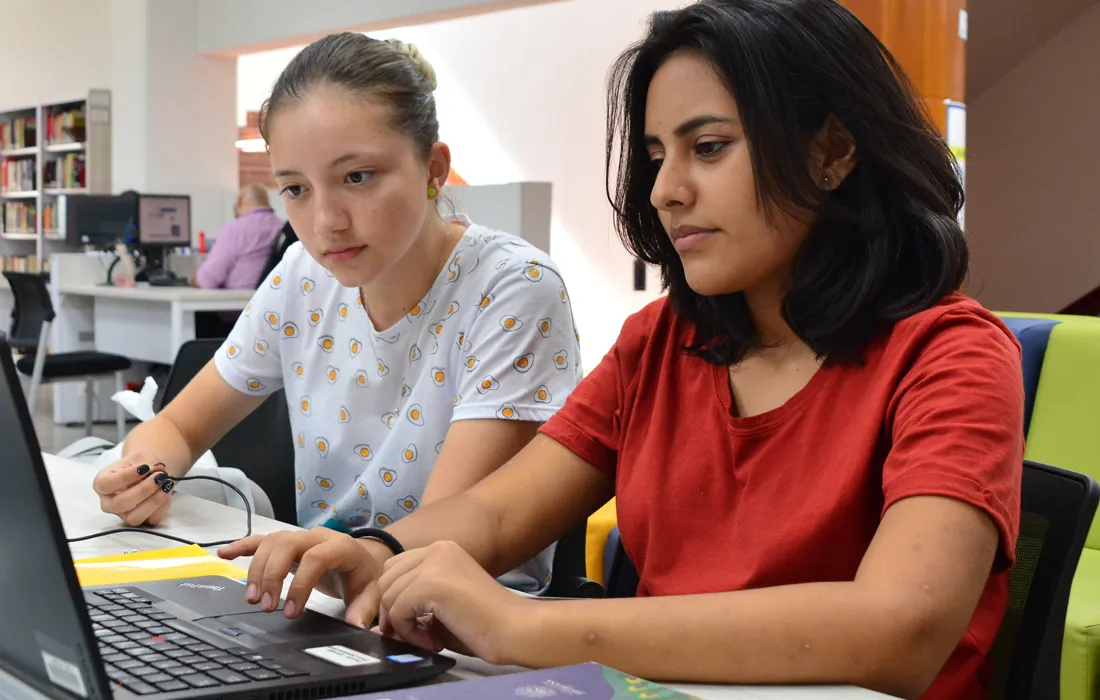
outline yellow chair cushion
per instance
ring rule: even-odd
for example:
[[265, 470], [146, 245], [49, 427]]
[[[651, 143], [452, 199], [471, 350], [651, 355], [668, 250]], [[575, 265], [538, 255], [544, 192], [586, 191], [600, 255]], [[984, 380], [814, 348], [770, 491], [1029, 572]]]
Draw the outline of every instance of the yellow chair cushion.
[[586, 561], [587, 577], [592, 580], [604, 585], [604, 550], [610, 531], [617, 525], [615, 498], [610, 501], [590, 516], [588, 520], [586, 542]]

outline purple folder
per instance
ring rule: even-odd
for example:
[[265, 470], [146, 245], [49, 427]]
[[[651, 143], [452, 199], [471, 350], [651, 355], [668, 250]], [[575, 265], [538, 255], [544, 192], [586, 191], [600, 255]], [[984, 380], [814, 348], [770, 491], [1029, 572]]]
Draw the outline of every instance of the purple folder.
[[589, 700], [698, 700], [691, 696], [623, 673], [595, 663], [577, 665], [462, 681], [395, 690], [367, 695], [348, 696], [350, 700], [518, 700], [552, 698], [563, 700], [574, 698]]

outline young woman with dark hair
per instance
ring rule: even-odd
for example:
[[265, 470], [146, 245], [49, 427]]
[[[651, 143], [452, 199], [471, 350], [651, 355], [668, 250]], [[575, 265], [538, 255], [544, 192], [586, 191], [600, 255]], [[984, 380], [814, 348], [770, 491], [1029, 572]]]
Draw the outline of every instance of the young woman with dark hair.
[[[833, 0], [703, 0], [684, 9], [655, 15], [647, 36], [614, 64], [609, 97], [608, 168], [618, 176], [610, 195], [627, 248], [661, 270], [670, 294], [627, 319], [616, 345], [530, 445], [484, 482], [386, 528], [407, 551], [394, 557], [389, 544], [318, 531], [249, 538], [222, 550], [226, 558], [255, 553], [248, 579], [276, 593], [293, 562], [300, 562], [288, 598], [301, 602], [327, 571], [343, 578], [352, 622], [365, 623], [380, 609], [382, 632], [430, 647], [466, 650], [494, 662], [540, 667], [594, 660], [647, 678], [719, 683], [851, 683], [906, 697], [982, 698], [987, 658], [1005, 610], [1019, 514], [1023, 443], [1019, 346], [996, 317], [959, 292], [967, 270], [967, 246], [956, 218], [964, 199], [954, 162], [894, 59], [865, 26]], [[491, 580], [580, 523], [614, 494], [624, 548], [639, 569], [639, 598], [546, 603], [519, 598]]]

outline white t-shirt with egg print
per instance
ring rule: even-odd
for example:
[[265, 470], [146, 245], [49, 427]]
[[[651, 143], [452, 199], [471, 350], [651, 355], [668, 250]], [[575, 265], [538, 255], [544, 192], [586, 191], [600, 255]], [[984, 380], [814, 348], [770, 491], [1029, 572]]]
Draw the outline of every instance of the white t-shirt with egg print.
[[[263, 396], [285, 387], [294, 439], [298, 520], [301, 527], [325, 526], [344, 531], [370, 526], [383, 527], [418, 509], [428, 479], [451, 422], [472, 418], [546, 422], [561, 405], [582, 377], [578, 340], [567, 292], [555, 265], [546, 254], [515, 236], [472, 224], [464, 233], [426, 296], [392, 327], [378, 332], [364, 309], [357, 289], [344, 287], [298, 243], [289, 248], [280, 264], [263, 282], [214, 361], [223, 379], [243, 393]], [[551, 549], [517, 571], [526, 582], [509, 577], [508, 586], [537, 591], [549, 579]]]

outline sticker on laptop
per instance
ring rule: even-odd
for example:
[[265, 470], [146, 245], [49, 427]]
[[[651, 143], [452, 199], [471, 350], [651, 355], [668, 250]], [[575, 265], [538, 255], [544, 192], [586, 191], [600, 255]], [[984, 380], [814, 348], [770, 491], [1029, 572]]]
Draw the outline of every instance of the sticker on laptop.
[[387, 659], [393, 662], [403, 664], [415, 663], [423, 661], [425, 660], [423, 658], [413, 654], [396, 654], [387, 656]]
[[378, 658], [365, 654], [341, 645], [328, 646], [304, 649], [305, 653], [338, 666], [345, 667], [361, 666], [381, 663]]
[[49, 680], [56, 685], [82, 697], [89, 697], [80, 670], [76, 665], [50, 653], [44, 650], [40, 651]]

